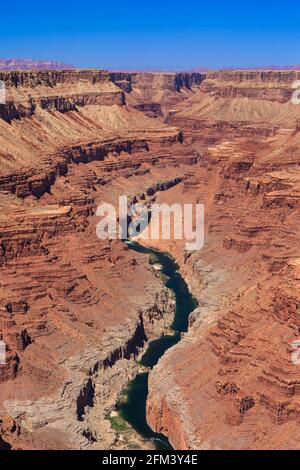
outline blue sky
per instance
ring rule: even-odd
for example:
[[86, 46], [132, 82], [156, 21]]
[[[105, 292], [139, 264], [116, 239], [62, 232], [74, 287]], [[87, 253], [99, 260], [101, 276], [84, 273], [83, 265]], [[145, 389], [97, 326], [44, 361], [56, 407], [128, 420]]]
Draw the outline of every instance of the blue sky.
[[116, 0], [72, 2], [68, 0], [34, 1], [27, 2], [15, 0], [1, 5], [0, 44], [0, 57], [12, 57], [60, 60], [81, 67], [125, 68], [177, 66], [240, 67], [268, 65], [286, 65], [300, 63], [300, 1], [272, 1], [242, 0], [236, 1], [154, 0], [146, 2], [142, 0]]

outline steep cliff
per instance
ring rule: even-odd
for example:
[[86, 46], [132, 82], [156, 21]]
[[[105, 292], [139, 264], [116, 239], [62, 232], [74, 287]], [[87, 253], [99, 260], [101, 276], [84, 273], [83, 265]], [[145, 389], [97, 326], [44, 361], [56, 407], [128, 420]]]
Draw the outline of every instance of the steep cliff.
[[70, 69], [71, 66], [61, 62], [56, 61], [27, 59], [16, 59], [14, 58], [10, 59], [6, 59], [0, 58], [0, 70], [46, 70], [52, 70], [50, 69], [57, 70]]
[[151, 117], [161, 117], [162, 114], [166, 114], [174, 104], [177, 104], [193, 94], [194, 90], [196, 90], [205, 78], [206, 74], [197, 72], [187, 73], [157, 73], [139, 72], [133, 73], [111, 72], [110, 77], [113, 82], [124, 91], [128, 93], [127, 99], [129, 104], [144, 112]]

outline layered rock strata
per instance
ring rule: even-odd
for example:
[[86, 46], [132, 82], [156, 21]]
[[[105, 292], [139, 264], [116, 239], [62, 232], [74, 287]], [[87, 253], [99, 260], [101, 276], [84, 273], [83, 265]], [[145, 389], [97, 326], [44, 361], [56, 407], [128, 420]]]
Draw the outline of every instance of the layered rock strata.
[[[297, 357], [299, 295], [299, 148], [300, 143], [297, 122], [300, 109], [291, 102], [293, 80], [298, 79], [298, 72], [227, 72], [208, 75], [199, 93], [180, 105], [168, 121], [183, 126], [184, 133], [194, 148], [205, 151], [202, 161], [184, 179], [184, 186], [162, 196], [163, 201], [200, 201], [205, 203], [206, 233], [204, 248], [198, 252], [185, 252], [181, 243], [158, 243], [161, 247], [170, 251], [176, 256], [194, 292], [199, 299], [200, 306], [191, 316], [189, 331], [177, 345], [166, 353], [150, 375], [147, 415], [151, 428], [166, 434], [175, 448], [204, 449], [298, 449], [299, 433], [298, 419], [299, 403], [298, 392], [300, 373]], [[251, 133], [245, 133], [245, 126], [251, 127]]]
[[[135, 177], [140, 178], [140, 193], [151, 187], [156, 191], [157, 179], [150, 174], [150, 167], [174, 166], [175, 162], [189, 162], [200, 157], [197, 152], [183, 150], [181, 130], [148, 118], [136, 109], [126, 106], [125, 94], [111, 82], [106, 71], [55, 72], [3, 73], [0, 78], [6, 82], [8, 103], [0, 109], [5, 110], [0, 121], [1, 148], [0, 203], [1, 207], [0, 226], [1, 237], [0, 244], [1, 281], [0, 292], [0, 335], [6, 346], [6, 364], [0, 367], [0, 404], [2, 447], [27, 449], [56, 448], [107, 448], [114, 445], [116, 434], [106, 418], [125, 385], [139, 370], [138, 359], [150, 340], [161, 335], [172, 321], [174, 302], [169, 293], [142, 255], [133, 254], [121, 241], [99, 240], [96, 235], [96, 208], [102, 202], [117, 202], [119, 194], [133, 194], [128, 184], [121, 185], [116, 192], [109, 189], [111, 182], [116, 180], [126, 182]], [[177, 174], [174, 170], [174, 184], [161, 171], [158, 188], [166, 189], [176, 183]], [[20, 112], [21, 103], [32, 103], [31, 112]], [[10, 110], [19, 110], [16, 116]]]

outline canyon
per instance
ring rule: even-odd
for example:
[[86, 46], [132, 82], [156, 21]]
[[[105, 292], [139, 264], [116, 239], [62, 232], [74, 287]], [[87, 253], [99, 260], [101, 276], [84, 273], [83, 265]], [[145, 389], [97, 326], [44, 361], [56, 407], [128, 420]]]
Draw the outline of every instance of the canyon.
[[126, 384], [142, 370], [139, 361], [150, 341], [166, 333], [174, 317], [174, 299], [145, 255], [131, 251], [121, 240], [99, 240], [96, 235], [97, 207], [102, 202], [118, 205], [118, 197], [123, 194], [147, 203], [203, 203], [205, 208], [205, 245], [201, 251], [186, 252], [184, 240], [149, 240], [146, 244], [172, 254], [199, 305], [191, 314], [188, 329], [177, 344], [168, 350], [150, 372], [146, 419], [153, 430], [167, 436], [174, 449], [297, 449], [300, 436], [300, 368], [291, 360], [295, 341], [299, 341], [300, 269], [299, 236], [300, 174], [300, 107], [292, 103], [293, 82], [300, 79], [297, 70], [134, 73], [67, 69], [63, 70], [0, 71], [0, 78], [6, 85], [6, 104], [0, 104], [0, 339], [6, 343], [6, 365], [0, 365], [0, 449], [93, 449], [130, 448], [130, 443], [120, 442], [108, 418]]

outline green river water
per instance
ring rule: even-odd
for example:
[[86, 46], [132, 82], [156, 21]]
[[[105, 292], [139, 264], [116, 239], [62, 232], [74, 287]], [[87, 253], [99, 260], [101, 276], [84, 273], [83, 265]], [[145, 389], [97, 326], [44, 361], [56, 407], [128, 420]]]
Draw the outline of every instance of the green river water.
[[[141, 364], [149, 368], [153, 368], [165, 351], [180, 341], [182, 332], [186, 332], [188, 328], [188, 320], [190, 313], [197, 307], [197, 301], [191, 294], [186, 283], [179, 272], [178, 266], [174, 259], [167, 254], [153, 249], [144, 247], [134, 242], [127, 242], [128, 247], [131, 249], [149, 256], [149, 260], [151, 264], [159, 264], [161, 268], [161, 274], [167, 287], [174, 292], [176, 303], [176, 308], [174, 320], [171, 326], [171, 333], [151, 342], [141, 360]], [[118, 402], [116, 408], [118, 414], [136, 430], [143, 438], [148, 439], [154, 442], [157, 449], [172, 449], [171, 445], [166, 437], [160, 434], [155, 433], [148, 425], [146, 419], [146, 403], [148, 392], [148, 372], [137, 374], [135, 379], [130, 382], [126, 389], [126, 399]]]

